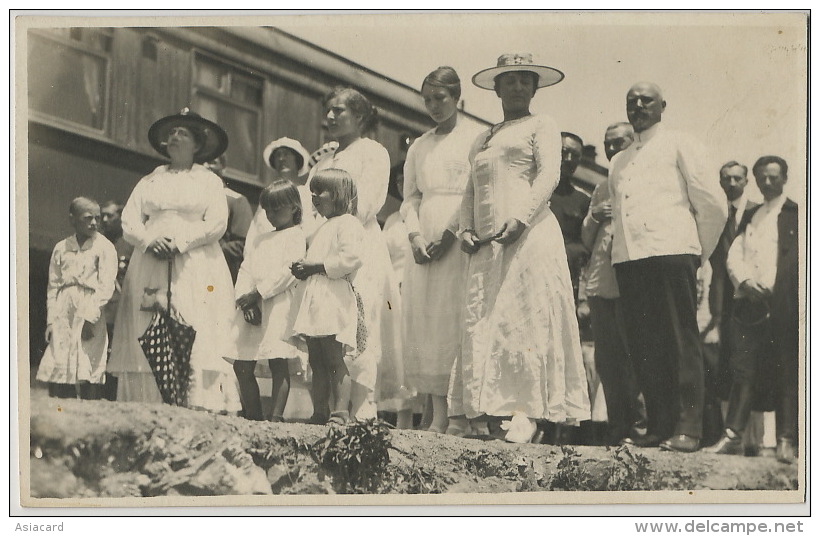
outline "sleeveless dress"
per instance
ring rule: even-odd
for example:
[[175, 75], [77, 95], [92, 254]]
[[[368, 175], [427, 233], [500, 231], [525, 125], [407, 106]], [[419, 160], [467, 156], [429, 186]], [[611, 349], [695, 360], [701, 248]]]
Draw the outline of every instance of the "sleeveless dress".
[[454, 366], [448, 397], [450, 415], [466, 415], [469, 419], [482, 415], [509, 416], [516, 412], [531, 418], [570, 423], [590, 419], [590, 409], [569, 271], [561, 230], [547, 202], [559, 179], [561, 152], [560, 133], [553, 120], [545, 116], [534, 115], [500, 124], [477, 138], [470, 155], [472, 170], [461, 208], [461, 229], [474, 229], [481, 239], [496, 234], [508, 219], [515, 218], [526, 224], [526, 228], [517, 241], [509, 245], [490, 242], [470, 256], [467, 273], [465, 324], [461, 355]]
[[222, 357], [234, 355], [236, 349], [230, 334], [235, 305], [232, 278], [218, 241], [227, 227], [228, 209], [221, 179], [201, 165], [195, 164], [190, 170], [171, 173], [166, 165], [160, 166], [136, 185], [122, 213], [123, 237], [135, 247], [124, 281], [113, 338], [109, 372], [118, 377], [118, 401], [161, 402], [161, 397], [149, 365], [138, 340], [150, 322], [153, 312], [142, 310], [152, 289], [162, 301], [167, 289], [168, 261], [158, 259], [145, 249], [158, 236], [172, 237], [180, 251], [172, 263], [172, 305], [196, 331], [191, 358], [193, 377], [188, 396], [189, 406], [219, 412], [239, 411], [241, 407], [235, 378], [231, 366]]

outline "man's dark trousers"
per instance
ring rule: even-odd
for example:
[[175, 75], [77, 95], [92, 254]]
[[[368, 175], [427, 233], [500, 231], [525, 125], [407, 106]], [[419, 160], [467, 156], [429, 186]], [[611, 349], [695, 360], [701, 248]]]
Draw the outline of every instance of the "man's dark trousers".
[[647, 433], [658, 436], [661, 440], [680, 434], [700, 438], [702, 434], [702, 419], [704, 399], [704, 364], [696, 316], [697, 306], [696, 274], [700, 259], [694, 255], [666, 255], [615, 264], [615, 269], [621, 297], [628, 343], [638, 377], [639, 386], [644, 395], [648, 420]]

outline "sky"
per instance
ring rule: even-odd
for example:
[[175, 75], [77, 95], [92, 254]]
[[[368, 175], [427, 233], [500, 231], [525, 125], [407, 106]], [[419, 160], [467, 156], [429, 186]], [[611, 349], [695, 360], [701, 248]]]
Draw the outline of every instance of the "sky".
[[[783, 156], [791, 165], [787, 192], [805, 198], [807, 42], [804, 16], [798, 14], [748, 13], [560, 13], [413, 14], [304, 16], [275, 18], [272, 25], [417, 89], [426, 74], [442, 64], [454, 67], [461, 77], [465, 110], [492, 122], [501, 121], [501, 106], [495, 93], [474, 87], [469, 78], [481, 69], [494, 66], [499, 55], [509, 52], [532, 52], [536, 62], [560, 69], [567, 76], [559, 85], [538, 90], [530, 111], [552, 115], [562, 130], [573, 131], [598, 148], [598, 162], [607, 165], [601, 142], [607, 125], [625, 119], [625, 93], [634, 82], [650, 80], [662, 87], [667, 105], [662, 124], [694, 134], [709, 148], [717, 169], [725, 161], [736, 160], [751, 166], [756, 158], [768, 153]], [[760, 196], [753, 186], [751, 196]]]

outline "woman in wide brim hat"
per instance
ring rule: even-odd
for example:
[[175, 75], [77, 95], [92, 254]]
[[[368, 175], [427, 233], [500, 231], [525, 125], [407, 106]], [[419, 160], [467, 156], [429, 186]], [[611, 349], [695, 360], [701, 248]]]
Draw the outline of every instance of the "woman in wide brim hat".
[[193, 157], [193, 161], [200, 164], [215, 159], [224, 153], [228, 146], [228, 137], [226, 132], [217, 124], [202, 117], [186, 107], [182, 109], [179, 113], [164, 117], [158, 120], [149, 128], [148, 135], [149, 141], [154, 149], [164, 156], [172, 158], [168, 151], [169, 137], [173, 130], [181, 127], [190, 131], [197, 142]]
[[161, 165], [137, 183], [122, 212], [123, 237], [135, 247], [124, 281], [113, 337], [109, 372], [119, 378], [117, 400], [161, 403], [162, 399], [151, 369], [138, 339], [145, 331], [151, 319], [152, 296], [165, 296], [170, 268], [173, 307], [196, 331], [191, 357], [192, 376], [187, 398], [189, 406], [219, 412], [235, 412], [241, 408], [235, 379], [231, 366], [222, 358], [233, 353], [233, 345], [228, 336], [234, 312], [233, 284], [226, 261], [218, 242], [227, 228], [228, 211], [222, 180], [200, 163], [217, 158], [228, 146], [227, 134], [217, 125], [186, 109], [158, 120], [149, 130], [149, 139], [157, 151], [171, 159], [169, 164]]
[[534, 64], [532, 55], [528, 53], [513, 53], [500, 56], [496, 66], [482, 70], [475, 74], [472, 78], [473, 83], [478, 87], [484, 89], [492, 90], [496, 89], [496, 78], [500, 75], [508, 72], [523, 71], [534, 72], [538, 77], [537, 88], [542, 88], [557, 84], [563, 80], [564, 74], [556, 68]]
[[459, 226], [462, 249], [469, 254], [464, 325], [461, 353], [453, 369], [448, 398], [451, 416], [465, 415], [470, 419], [509, 418], [515, 414], [525, 414], [531, 421], [548, 420], [558, 423], [578, 423], [591, 417], [572, 288], [561, 230], [548, 202], [559, 180], [562, 149], [560, 131], [553, 120], [545, 115], [530, 113], [529, 105], [537, 89], [558, 83], [564, 76], [557, 69], [535, 64], [530, 54], [506, 54], [499, 58], [497, 66], [480, 72], [472, 78], [477, 86], [495, 91], [501, 101], [504, 120], [476, 138], [469, 156], [471, 173], [462, 202]]

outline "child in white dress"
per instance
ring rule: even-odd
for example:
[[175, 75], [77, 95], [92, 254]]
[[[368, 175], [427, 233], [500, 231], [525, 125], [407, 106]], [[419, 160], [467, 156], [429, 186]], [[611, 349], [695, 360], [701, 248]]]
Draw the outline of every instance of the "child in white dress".
[[[362, 348], [361, 340], [357, 345], [357, 328], [359, 311], [356, 295], [351, 281], [362, 264], [361, 259], [365, 229], [356, 217], [357, 197], [355, 183], [346, 171], [335, 169], [324, 169], [315, 174], [310, 184], [314, 204], [319, 214], [327, 219], [316, 232], [304, 260], [294, 263], [291, 269], [294, 276], [306, 282], [301, 285], [301, 302], [294, 305], [292, 332], [306, 340], [310, 365], [313, 371], [312, 392], [314, 411], [309, 423], [322, 424], [328, 421], [343, 425], [349, 418], [351, 381], [345, 354]], [[348, 359], [355, 359], [357, 354], [353, 353]]]
[[100, 207], [95, 201], [79, 196], [70, 203], [69, 218], [75, 233], [56, 244], [51, 257], [47, 298], [47, 326], [45, 335], [48, 345], [39, 367], [36, 379], [49, 384], [49, 395], [62, 398], [78, 396], [88, 399], [97, 399], [101, 397], [106, 368], [108, 340], [104, 307], [113, 295], [118, 267], [117, 254], [114, 245], [97, 231], [100, 220]]
[[237, 310], [232, 335], [237, 344], [237, 352], [234, 359], [229, 358], [239, 383], [241, 401], [245, 418], [252, 420], [263, 420], [259, 388], [254, 372], [258, 361], [267, 360], [272, 376], [272, 398], [273, 402], [272, 421], [281, 422], [290, 391], [290, 379], [288, 359], [298, 358], [300, 353], [294, 344], [287, 342], [288, 317], [297, 281], [290, 271], [291, 264], [303, 258], [306, 251], [306, 237], [300, 225], [302, 214], [300, 195], [295, 185], [286, 180], [277, 180], [267, 187], [260, 196], [260, 205], [273, 229], [255, 235], [250, 243], [246, 243], [243, 261], [239, 270], [235, 289]]

